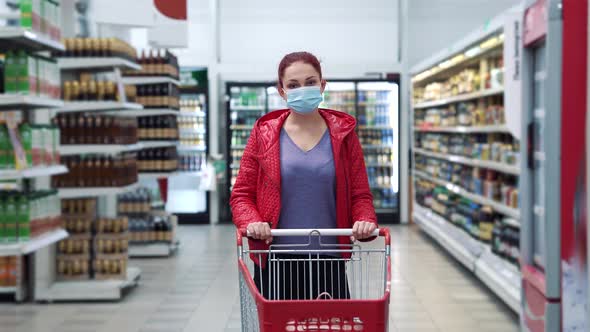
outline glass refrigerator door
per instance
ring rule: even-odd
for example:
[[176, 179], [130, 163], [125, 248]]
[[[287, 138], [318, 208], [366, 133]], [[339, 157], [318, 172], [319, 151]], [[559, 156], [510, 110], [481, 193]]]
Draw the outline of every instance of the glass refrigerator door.
[[207, 119], [206, 98], [205, 92], [183, 92], [180, 97], [180, 112], [177, 118], [179, 130], [179, 143], [178, 148], [179, 170], [175, 175], [170, 177], [168, 181], [168, 198], [166, 206], [166, 210], [173, 213], [182, 214], [198, 214], [207, 212], [207, 192], [198, 189], [200, 182], [200, 173], [206, 162], [206, 146], [207, 128], [206, 123]]
[[230, 165], [231, 173], [230, 192], [233, 187], [237, 176], [242, 155], [255, 122], [266, 113], [267, 105], [267, 96], [266, 92], [267, 86], [263, 85], [245, 85], [242, 86], [238, 85], [229, 85], [230, 96], [229, 105], [230, 124], [229, 159], [228, 164]]
[[276, 86], [270, 86], [265, 90], [267, 90], [268, 102], [268, 111], [271, 112], [277, 110], [286, 109], [288, 108], [286, 102], [281, 95], [280, 95]]
[[324, 99], [320, 106], [322, 108], [332, 109], [348, 113], [349, 114], [355, 116], [355, 82], [340, 82], [336, 81], [332, 82], [328, 81], [323, 95]]
[[378, 215], [386, 215], [384, 221], [393, 222], [393, 215], [397, 213], [399, 188], [399, 143], [398, 139], [399, 115], [399, 84], [392, 82], [385, 82], [359, 82], [357, 86], [357, 96], [358, 108], [357, 113], [359, 138], [363, 147], [369, 180], [374, 200], [374, 205]]

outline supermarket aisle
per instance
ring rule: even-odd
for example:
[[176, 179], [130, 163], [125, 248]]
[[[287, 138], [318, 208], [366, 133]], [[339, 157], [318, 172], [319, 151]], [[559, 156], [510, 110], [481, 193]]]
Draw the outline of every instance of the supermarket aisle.
[[[26, 305], [0, 304], [0, 331], [35, 332], [46, 331], [75, 332], [139, 331], [143, 332], [188, 331], [239, 331], [239, 309], [235, 243], [232, 226], [195, 226], [180, 228], [181, 250], [176, 257], [166, 260], [133, 260], [130, 265], [139, 266], [143, 271], [140, 286], [132, 291], [121, 303]], [[504, 332], [517, 331], [517, 317], [440, 248], [415, 228], [400, 226], [392, 228], [393, 286], [391, 308], [391, 331], [401, 332], [408, 331], [493, 331]]]

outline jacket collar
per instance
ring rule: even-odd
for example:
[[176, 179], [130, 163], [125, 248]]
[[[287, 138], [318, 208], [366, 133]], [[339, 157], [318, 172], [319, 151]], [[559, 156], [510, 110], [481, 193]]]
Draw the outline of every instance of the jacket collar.
[[[257, 121], [258, 133], [262, 143], [262, 151], [267, 151], [279, 141], [281, 130], [287, 118], [290, 114], [292, 110], [286, 109], [269, 112]], [[324, 119], [327, 125], [333, 143], [340, 145], [346, 136], [354, 130], [356, 125], [356, 120], [351, 116], [343, 112], [327, 109], [319, 109], [319, 113]]]

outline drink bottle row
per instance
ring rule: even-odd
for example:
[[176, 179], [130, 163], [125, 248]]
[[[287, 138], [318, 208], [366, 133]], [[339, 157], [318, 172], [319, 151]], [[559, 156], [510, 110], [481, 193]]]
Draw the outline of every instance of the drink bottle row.
[[69, 169], [68, 173], [57, 175], [52, 177], [52, 186], [56, 188], [81, 187], [119, 187], [129, 185], [137, 182], [137, 173], [138, 169], [137, 160], [131, 155], [123, 155], [114, 157], [110, 156], [99, 156], [89, 155], [81, 156], [77, 155], [75, 156], [62, 156], [62, 163]]
[[141, 70], [131, 70], [123, 72], [125, 76], [168, 76], [177, 79], [179, 78], [179, 67], [178, 58], [173, 54], [167, 50], [155, 49], [150, 50], [142, 50], [139, 57], [135, 60], [141, 65]]
[[367, 171], [369, 182], [370, 187], [390, 187], [392, 184], [392, 169], [389, 165], [384, 167], [367, 167]]
[[137, 158], [138, 170], [141, 172], [172, 172], [178, 170], [179, 163], [178, 154], [175, 147], [165, 147], [167, 148], [144, 149], [139, 152]]
[[138, 118], [138, 135], [140, 140], [150, 141], [151, 140], [178, 140], [179, 136], [178, 125], [176, 116], [168, 115], [159, 115], [161, 116], [142, 117]]
[[60, 114], [53, 119], [54, 123], [60, 127], [60, 138], [61, 144], [133, 144], [137, 143], [138, 130], [137, 126], [137, 122], [135, 118], [130, 118], [78, 113], [76, 114]]
[[131, 45], [117, 38], [66, 38], [64, 41], [65, 51], [54, 53], [54, 56], [61, 57], [120, 57], [135, 62], [137, 57], [137, 52]]
[[174, 84], [166, 83], [162, 83], [160, 84], [150, 84], [138, 85], [136, 86], [137, 92], [137, 96], [136, 101], [144, 106], [144, 108], [163, 108], [180, 109], [180, 97], [179, 89]]
[[358, 134], [361, 144], [366, 145], [376, 145], [393, 146], [393, 129], [385, 129], [381, 130], [371, 129], [369, 130], [365, 129], [360, 129]]

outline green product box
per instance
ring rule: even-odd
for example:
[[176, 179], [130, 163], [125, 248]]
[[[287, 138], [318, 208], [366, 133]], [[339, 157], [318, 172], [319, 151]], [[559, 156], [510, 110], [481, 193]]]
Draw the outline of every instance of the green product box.
[[7, 130], [5, 126], [0, 126], [0, 169], [10, 169], [9, 166], [10, 162], [9, 161], [10, 156], [11, 158], [10, 151], [10, 147], [11, 145]]
[[32, 29], [33, 27], [33, 4], [34, 0], [20, 0], [20, 25], [25, 28], [29, 28]]
[[16, 62], [17, 58], [15, 53], [11, 51], [7, 51], [5, 58], [5, 63], [4, 84], [6, 93], [15, 93], [17, 90], [17, 76], [18, 78], [17, 70], [17, 66]]
[[31, 232], [30, 215], [30, 206], [28, 197], [25, 195], [20, 195], [17, 200], [17, 209], [18, 231], [18, 236], [19, 240], [26, 240], [30, 239]]
[[6, 220], [5, 209], [4, 199], [0, 196], [0, 243], [8, 241], [6, 240], [5, 229], [5, 225], [7, 224]]
[[35, 126], [31, 127], [29, 124], [25, 123], [19, 127], [19, 132], [21, 139], [21, 144], [26, 156], [27, 164], [35, 166], [38, 165], [33, 162], [33, 131]]
[[6, 219], [5, 228], [5, 237], [8, 242], [13, 242], [17, 240], [18, 230], [17, 206], [15, 198], [12, 194], [6, 198], [5, 203], [5, 215]]
[[34, 57], [29, 55], [24, 51], [19, 51], [18, 56], [17, 91], [23, 94], [30, 94], [34, 95], [37, 94], [37, 71], [38, 73], [37, 59]]

